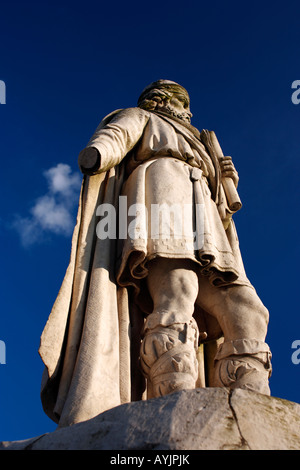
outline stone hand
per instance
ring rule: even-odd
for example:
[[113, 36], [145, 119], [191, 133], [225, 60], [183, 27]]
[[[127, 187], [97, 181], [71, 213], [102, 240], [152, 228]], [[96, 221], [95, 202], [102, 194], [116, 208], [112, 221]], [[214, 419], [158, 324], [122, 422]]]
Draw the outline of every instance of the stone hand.
[[83, 174], [91, 175], [95, 174], [100, 167], [100, 154], [98, 150], [94, 147], [88, 147], [84, 149], [79, 153], [78, 161], [80, 169]]
[[228, 177], [232, 179], [236, 188], [238, 185], [239, 177], [237, 172], [232, 161], [232, 158], [229, 156], [227, 156], [220, 159], [220, 164], [222, 177]]

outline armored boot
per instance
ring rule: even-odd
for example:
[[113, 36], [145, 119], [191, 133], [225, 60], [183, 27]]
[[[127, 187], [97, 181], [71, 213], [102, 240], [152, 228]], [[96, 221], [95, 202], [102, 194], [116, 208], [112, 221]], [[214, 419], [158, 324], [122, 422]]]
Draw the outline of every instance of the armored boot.
[[224, 342], [219, 348], [215, 357], [215, 376], [213, 386], [220, 387], [220, 386], [227, 387], [231, 389], [240, 388], [255, 391], [266, 395], [270, 395], [269, 378], [271, 375], [271, 353], [268, 345], [261, 341], [254, 339], [236, 339], [238, 340]]
[[185, 319], [183, 315], [180, 319], [171, 314], [154, 313], [148, 316], [144, 325], [143, 336], [140, 353], [140, 361], [142, 370], [144, 375], [147, 379], [147, 386], [148, 398], [163, 396], [178, 390], [189, 389], [194, 389], [198, 375], [198, 364], [196, 354], [198, 343], [198, 329], [194, 318]]

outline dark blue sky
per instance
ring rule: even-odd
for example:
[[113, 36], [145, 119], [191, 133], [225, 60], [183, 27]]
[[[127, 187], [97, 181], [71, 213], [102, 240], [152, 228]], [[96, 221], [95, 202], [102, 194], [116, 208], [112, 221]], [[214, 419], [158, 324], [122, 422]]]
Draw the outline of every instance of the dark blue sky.
[[292, 81], [300, 79], [299, 60], [299, 2], [235, 2], [167, 1], [163, 2], [35, 1], [2, 3], [0, 21], [0, 79], [6, 83], [6, 105], [0, 105], [1, 201], [0, 227], [1, 247], [1, 307], [0, 340], [6, 344], [6, 364], [0, 364], [0, 441], [24, 439], [54, 430], [56, 426], [42, 411], [39, 394], [43, 365], [38, 355], [39, 339], [59, 289], [70, 255], [71, 227], [75, 222], [81, 176], [77, 164], [77, 157], [101, 119], [114, 109], [135, 106], [139, 94], [146, 85], [159, 78], [175, 80], [187, 88], [191, 96], [192, 123], [197, 127], [215, 130], [225, 154], [232, 156], [240, 177], [239, 192], [244, 207], [235, 217], [246, 271], [271, 314], [267, 340], [273, 352], [273, 374], [270, 382], [272, 395], [300, 403], [300, 365], [292, 362], [292, 343], [300, 338], [299, 301], [299, 192], [300, 106], [292, 103]]

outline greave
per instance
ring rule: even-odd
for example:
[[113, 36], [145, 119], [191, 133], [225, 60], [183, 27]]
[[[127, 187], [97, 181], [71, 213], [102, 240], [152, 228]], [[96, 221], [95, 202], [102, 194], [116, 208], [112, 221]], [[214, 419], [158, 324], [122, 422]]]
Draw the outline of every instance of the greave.
[[177, 323], [171, 323], [161, 320], [165, 317], [152, 314], [147, 317], [144, 329], [144, 333], [140, 353], [140, 361], [142, 370], [148, 382], [148, 398], [163, 396], [178, 390], [195, 388], [198, 372], [198, 365], [196, 354], [198, 343], [198, 329], [195, 320], [192, 318], [185, 322]]
[[240, 388], [255, 391], [263, 394], [270, 395], [269, 382], [269, 378], [271, 374], [271, 353], [267, 344], [261, 341], [254, 339], [240, 339], [232, 341], [224, 342], [219, 348], [215, 357], [215, 379], [212, 385], [218, 387], [223, 386], [231, 389]]

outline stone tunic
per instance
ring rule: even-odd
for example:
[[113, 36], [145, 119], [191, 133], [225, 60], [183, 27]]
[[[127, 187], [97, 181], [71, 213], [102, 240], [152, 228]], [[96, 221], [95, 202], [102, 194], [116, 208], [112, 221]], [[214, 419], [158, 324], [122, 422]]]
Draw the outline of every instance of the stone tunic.
[[[213, 284], [217, 286], [234, 284], [251, 285], [245, 273], [240, 253], [238, 240], [233, 221], [225, 228], [216, 203], [211, 196], [214, 183], [216, 170], [202, 143], [184, 125], [154, 113], [138, 108], [128, 108], [117, 113], [107, 125], [95, 133], [88, 145], [98, 148], [101, 156], [101, 172], [124, 161], [127, 178], [124, 184], [122, 194], [125, 202], [128, 215], [126, 230], [126, 237], [119, 242], [119, 260], [117, 270], [117, 278], [120, 285], [140, 287], [140, 280], [147, 276], [147, 262], [158, 256], [184, 258], [192, 259], [198, 264], [201, 274], [208, 276]], [[125, 219], [122, 213], [122, 224]]]

